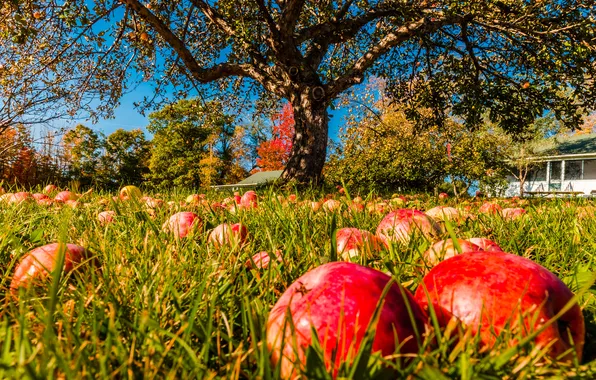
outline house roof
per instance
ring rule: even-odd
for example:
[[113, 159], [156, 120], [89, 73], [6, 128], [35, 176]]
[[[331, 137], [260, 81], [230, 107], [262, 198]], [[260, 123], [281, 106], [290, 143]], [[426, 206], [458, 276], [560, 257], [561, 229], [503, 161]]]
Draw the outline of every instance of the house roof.
[[534, 150], [541, 155], [552, 156], [583, 155], [584, 154], [596, 154], [596, 133], [590, 133], [588, 134], [577, 134], [566, 136], [561, 136], [559, 135], [548, 139]]
[[212, 186], [212, 188], [217, 189], [226, 189], [245, 188], [258, 187], [274, 181], [280, 178], [280, 177], [284, 170], [279, 170], [277, 171], [272, 171], [258, 172], [235, 184]]

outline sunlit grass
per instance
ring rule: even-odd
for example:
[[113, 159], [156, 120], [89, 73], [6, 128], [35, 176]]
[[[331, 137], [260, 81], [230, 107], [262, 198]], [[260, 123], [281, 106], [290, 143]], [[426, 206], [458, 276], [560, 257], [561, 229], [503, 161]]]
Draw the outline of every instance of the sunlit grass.
[[[109, 194], [94, 194], [79, 208], [30, 205], [0, 205], [0, 378], [30, 377], [35, 378], [160, 377], [173, 378], [275, 378], [280, 370], [270, 364], [264, 337], [268, 312], [284, 290], [297, 278], [314, 267], [338, 258], [332, 243], [334, 230], [343, 227], [356, 227], [374, 232], [384, 213], [348, 212], [346, 197], [342, 210], [336, 212], [314, 211], [307, 205], [283, 204], [273, 194], [262, 190], [259, 209], [232, 213], [196, 206], [180, 206], [178, 202], [185, 199], [186, 193], [161, 194], [162, 200], [176, 200], [177, 205], [156, 210], [153, 219], [139, 202], [113, 202]], [[586, 200], [536, 200], [524, 205], [529, 214], [518, 220], [508, 221], [498, 216], [480, 215], [454, 226], [452, 233], [461, 238], [486, 237], [495, 241], [505, 250], [534, 260], [553, 272], [576, 292], [590, 282], [596, 269], [594, 258], [596, 251], [596, 216], [592, 210], [588, 217], [578, 218], [578, 208], [593, 204]], [[455, 331], [436, 331], [428, 337], [423, 352], [405, 365], [393, 369], [398, 377], [417, 376], [421, 378], [523, 378], [577, 376], [588, 378], [596, 377], [596, 288], [591, 287], [579, 299], [584, 313], [587, 332], [583, 363], [559, 364], [544, 359], [544, 353], [530, 344], [511, 355], [504, 344], [488, 352], [481, 352], [471, 339], [456, 343]], [[45, 289], [21, 290], [17, 301], [10, 295], [8, 289], [14, 268], [22, 256], [33, 248], [57, 241], [81, 244], [93, 254], [93, 260], [71, 274], [57, 274]], [[358, 262], [392, 274], [395, 280], [413, 292], [420, 282], [421, 253], [430, 245], [423, 238], [415, 238], [407, 246], [395, 246], [372, 258], [359, 258]], [[246, 224], [250, 240], [242, 247], [215, 249], [206, 243], [208, 230], [223, 222]], [[177, 240], [161, 230], [162, 223], [179, 210], [195, 211], [204, 221], [203, 227], [187, 239]], [[282, 250], [284, 261], [265, 270], [251, 270], [244, 265], [254, 253]], [[365, 372], [379, 375], [395, 364], [373, 361], [357, 370], [345, 368], [346, 374], [358, 378]], [[100, 225], [96, 214], [108, 209], [118, 212], [115, 222], [106, 226]], [[433, 197], [410, 200], [407, 206], [429, 209], [438, 203]], [[319, 360], [311, 360], [308, 374], [324, 373]], [[322, 194], [298, 194], [299, 200], [321, 198]], [[224, 195], [210, 193], [208, 200], [221, 199]], [[465, 206], [451, 199], [451, 205]], [[471, 203], [473, 214], [478, 205]]]

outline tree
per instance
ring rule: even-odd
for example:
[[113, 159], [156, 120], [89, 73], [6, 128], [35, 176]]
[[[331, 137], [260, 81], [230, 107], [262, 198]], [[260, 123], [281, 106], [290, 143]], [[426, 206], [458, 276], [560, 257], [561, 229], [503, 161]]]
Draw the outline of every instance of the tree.
[[258, 167], [255, 171], [283, 170], [289, 159], [292, 148], [292, 140], [295, 133], [294, 128], [295, 123], [291, 106], [290, 104], [286, 104], [283, 108], [281, 112], [273, 116], [273, 124], [272, 135], [270, 139], [262, 142], [257, 149], [258, 156], [256, 163]]
[[150, 172], [148, 176], [154, 186], [181, 186], [197, 188], [204, 185], [220, 183], [223, 178], [223, 167], [229, 165], [232, 155], [230, 140], [234, 134], [233, 118], [225, 114], [221, 102], [209, 102], [205, 106], [199, 98], [181, 100], [149, 115], [150, 123], [147, 129], [154, 134], [149, 164]]
[[[341, 144], [331, 156], [325, 170], [325, 178], [335, 184], [346, 184], [352, 188], [367, 190], [403, 190], [428, 191], [443, 184], [448, 178], [452, 185], [455, 195], [465, 194], [471, 185], [480, 181], [486, 182], [487, 172], [501, 172], [505, 162], [503, 147], [504, 138], [503, 134], [492, 131], [487, 127], [471, 131], [452, 120], [446, 121], [442, 127], [434, 126], [418, 131], [414, 123], [408, 121], [404, 110], [393, 105], [387, 106], [380, 100], [376, 107], [379, 113], [365, 118], [355, 117], [348, 118], [347, 127], [341, 135]], [[463, 183], [463, 188], [457, 189], [457, 183]]]
[[507, 139], [502, 145], [506, 148], [504, 153], [508, 161], [506, 168], [511, 176], [520, 182], [519, 195], [523, 198], [525, 189], [525, 185], [529, 175], [536, 169], [545, 163], [540, 160], [540, 156], [544, 156], [548, 153], [539, 149], [544, 144], [545, 139], [567, 130], [559, 124], [551, 113], [539, 118], [538, 118], [524, 132], [514, 137], [509, 135]]
[[139, 129], [128, 131], [119, 129], [106, 137], [104, 145], [104, 154], [101, 158], [101, 170], [98, 174], [99, 179], [105, 182], [102, 185], [113, 188], [120, 187], [126, 185], [138, 185], [142, 183], [148, 171], [148, 166], [150, 151], [150, 142], [145, 139], [143, 132]]
[[25, 186], [34, 184], [37, 164], [37, 158], [32, 144], [33, 140], [28, 130], [22, 125], [17, 125], [6, 129], [0, 133], [0, 158], [1, 180], [10, 182]]
[[90, 186], [97, 175], [97, 171], [100, 163], [100, 156], [102, 152], [103, 140], [96, 132], [82, 124], [78, 124], [75, 128], [66, 132], [62, 138], [62, 149], [64, 159], [68, 166], [66, 175], [69, 179], [78, 181], [83, 186]]
[[[595, 106], [596, 93], [593, 89], [596, 49], [596, 22], [593, 0], [497, 0], [477, 1], [317, 0], [153, 0], [147, 3], [136, 0], [74, 0], [66, 2], [24, 0], [4, 2], [0, 9], [2, 71], [0, 75], [0, 91], [5, 101], [0, 120], [27, 120], [49, 104], [56, 104], [49, 114], [85, 111], [92, 116], [109, 116], [125, 90], [142, 81], [154, 81], [154, 95], [146, 99], [140, 107], [151, 108], [161, 101], [172, 101], [164, 93], [183, 99], [192, 93], [208, 96], [214, 91], [225, 91], [230, 108], [237, 109], [242, 98], [252, 105], [257, 97], [263, 105], [281, 97], [291, 102], [297, 129], [283, 178], [305, 182], [319, 179], [326, 155], [328, 135], [328, 108], [340, 94], [372, 75], [387, 77], [395, 98], [409, 107], [405, 115], [423, 125], [439, 125], [455, 114], [471, 126], [481, 124], [484, 113], [508, 131], [519, 132], [548, 108], [568, 126], [578, 126], [584, 113]], [[430, 119], [417, 111], [432, 108]]]

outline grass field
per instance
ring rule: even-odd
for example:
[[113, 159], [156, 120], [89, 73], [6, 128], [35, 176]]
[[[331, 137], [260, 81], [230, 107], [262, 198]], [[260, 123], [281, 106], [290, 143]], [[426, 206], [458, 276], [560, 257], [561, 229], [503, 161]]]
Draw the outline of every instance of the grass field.
[[[409, 197], [405, 204], [388, 202], [382, 212], [349, 211], [350, 197], [334, 194], [344, 207], [337, 211], [313, 210], [309, 204], [289, 204], [270, 192], [262, 190], [257, 209], [232, 212], [196, 205], [180, 205], [188, 194], [176, 193], [152, 195], [175, 203], [150, 211], [144, 204], [133, 201], [114, 201], [109, 194], [87, 194], [75, 209], [66, 205], [41, 206], [33, 202], [0, 206], [0, 378], [278, 378], [280, 369], [271, 365], [264, 337], [269, 310], [288, 286], [303, 273], [338, 257], [331, 244], [333, 232], [340, 227], [356, 227], [374, 232], [381, 219], [392, 208], [404, 207], [427, 210], [440, 203], [434, 196]], [[463, 379], [506, 378], [596, 377], [596, 287], [591, 285], [596, 268], [596, 209], [589, 200], [518, 200], [528, 213], [515, 221], [476, 212], [482, 201], [443, 201], [450, 206], [469, 208], [469, 214], [478, 216], [454, 225], [453, 233], [461, 238], [486, 237], [498, 243], [503, 250], [532, 259], [552, 271], [575, 292], [586, 289], [578, 298], [585, 317], [587, 334], [583, 363], [557, 363], [543, 357], [543, 352], [529, 344], [514, 351], [504, 345], [483, 352], [471, 342], [459, 345], [430, 336], [423, 352], [399, 368], [391, 377], [437, 379], [442, 377]], [[17, 300], [10, 296], [9, 287], [13, 271], [21, 257], [33, 248], [58, 241], [80, 244], [91, 252], [94, 258], [71, 275], [57, 275], [42, 289], [21, 290]], [[398, 245], [368, 259], [360, 258], [359, 263], [391, 273], [395, 279], [413, 292], [420, 282], [420, 255], [431, 243], [416, 237], [407, 247]], [[249, 230], [247, 245], [217, 249], [207, 244], [207, 231], [223, 222], [242, 222]], [[198, 213], [204, 221], [203, 227], [184, 239], [177, 239], [160, 228], [170, 215], [183, 210]], [[247, 269], [245, 263], [254, 253], [281, 249], [283, 261], [264, 270]], [[366, 369], [353, 376], [359, 378], [383, 376], [373, 358]], [[116, 210], [115, 222], [101, 226], [96, 215], [103, 210]], [[308, 364], [309, 378], [328, 376], [315, 359]], [[297, 194], [298, 201], [321, 199], [322, 194]], [[220, 200], [226, 195], [208, 194], [208, 201]], [[370, 203], [377, 200], [362, 195]], [[505, 207], [512, 201], [501, 200]]]

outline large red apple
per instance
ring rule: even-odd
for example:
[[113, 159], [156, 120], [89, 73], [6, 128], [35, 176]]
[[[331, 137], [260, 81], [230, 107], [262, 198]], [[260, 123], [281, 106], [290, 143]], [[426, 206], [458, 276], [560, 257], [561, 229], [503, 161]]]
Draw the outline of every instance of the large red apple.
[[184, 238], [193, 231], [193, 229], [199, 228], [202, 224], [202, 220], [197, 214], [190, 212], [178, 212], [170, 217], [166, 223], [161, 227], [166, 231], [173, 233], [176, 237], [180, 238]]
[[[432, 305], [441, 326], [446, 326], [453, 317], [461, 322], [468, 331], [473, 333], [478, 332], [481, 345], [485, 347], [492, 347], [500, 333], [506, 331], [513, 332], [515, 337], [508, 342], [513, 345], [517, 337], [526, 335], [538, 329], [557, 314], [572, 298], [573, 294], [559, 278], [543, 267], [528, 259], [508, 253], [479, 251], [457, 255], [438, 264], [425, 276], [415, 295], [417, 301], [426, 311]], [[575, 352], [580, 360], [585, 337], [585, 328], [580, 306], [576, 303], [555, 323], [550, 325], [536, 337], [535, 343], [542, 347], [553, 344], [548, 353], [554, 358], [571, 348], [569, 335], [575, 345]], [[565, 359], [570, 359], [572, 355], [565, 355]]]
[[367, 256], [380, 251], [385, 247], [383, 242], [376, 236], [368, 231], [355, 228], [342, 228], [337, 231], [336, 236], [337, 252], [344, 260], [348, 261], [351, 259], [362, 255]]
[[[61, 248], [59, 243], [54, 243], [39, 247], [27, 253], [17, 266], [11, 283], [10, 288], [13, 293], [17, 292], [20, 287], [26, 287], [33, 283], [47, 279], [50, 273], [55, 271], [58, 260], [58, 254]], [[71, 271], [85, 259], [86, 253], [85, 248], [72, 244], [66, 244], [63, 270], [66, 274]]]
[[412, 209], [398, 209], [386, 215], [377, 228], [376, 234], [380, 239], [386, 243], [399, 241], [406, 244], [409, 242], [410, 238], [413, 233], [420, 233], [426, 237], [431, 237], [440, 234], [440, 227], [428, 216], [420, 211]]
[[[340, 362], [349, 362], [356, 354], [385, 287], [390, 283], [391, 277], [379, 271], [353, 263], [343, 262], [334, 262], [320, 266], [298, 278], [283, 294], [271, 311], [267, 324], [267, 344], [272, 353], [272, 362], [276, 365], [281, 361], [281, 377], [292, 378], [297, 375], [296, 367], [303, 365], [305, 360], [305, 351], [311, 344], [311, 328], [316, 331], [323, 350], [326, 367], [336, 372]], [[424, 329], [424, 314], [408, 291], [394, 282], [390, 287], [383, 304], [378, 322], [374, 328], [375, 335], [372, 347], [373, 352], [380, 352], [383, 356], [394, 354], [399, 344], [401, 354], [418, 353], [420, 339]], [[412, 310], [413, 320], [410, 318], [406, 304]]]

